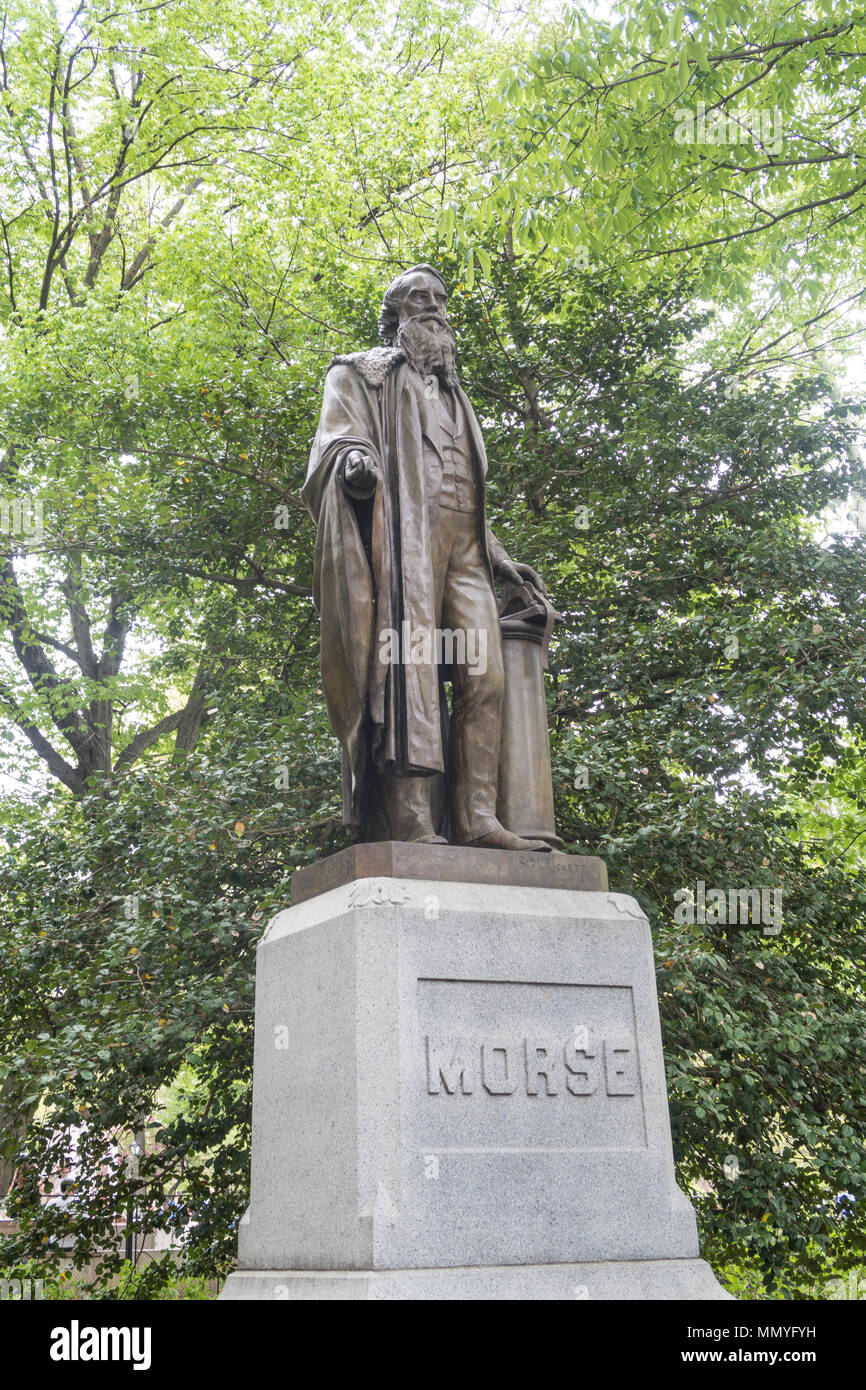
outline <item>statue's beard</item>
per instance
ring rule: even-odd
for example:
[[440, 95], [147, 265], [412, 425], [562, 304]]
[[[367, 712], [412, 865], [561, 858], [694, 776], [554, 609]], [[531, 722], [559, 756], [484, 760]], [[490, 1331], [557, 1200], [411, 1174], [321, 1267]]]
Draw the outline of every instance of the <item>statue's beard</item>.
[[447, 320], [436, 314], [408, 318], [400, 325], [397, 335], [397, 345], [404, 353], [408, 361], [426, 377], [435, 375], [443, 385], [454, 388], [458, 385], [456, 370], [456, 346], [453, 332]]

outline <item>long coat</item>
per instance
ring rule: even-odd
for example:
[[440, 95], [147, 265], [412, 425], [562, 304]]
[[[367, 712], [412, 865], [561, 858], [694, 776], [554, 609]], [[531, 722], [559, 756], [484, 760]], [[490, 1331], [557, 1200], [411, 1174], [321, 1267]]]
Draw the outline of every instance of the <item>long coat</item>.
[[[428, 488], [438, 495], [437, 479], [428, 480], [422, 436], [436, 444], [435, 411], [425, 395], [423, 379], [398, 349], [386, 347], [335, 359], [327, 372], [320, 420], [301, 497], [317, 524], [313, 595], [321, 620], [321, 669], [325, 699], [331, 723], [344, 749], [344, 821], [362, 831], [371, 772], [391, 770], [400, 775], [444, 773], [438, 672], [435, 665], [382, 662], [380, 634], [426, 631], [433, 637], [436, 625]], [[346, 454], [356, 447], [365, 450], [376, 463], [380, 479], [371, 501], [358, 504], [345, 493], [339, 477]], [[472, 444], [478, 494], [479, 537], [488, 571], [490, 564], [484, 506], [484, 480], [488, 466], [480, 429], [466, 394], [458, 390]]]

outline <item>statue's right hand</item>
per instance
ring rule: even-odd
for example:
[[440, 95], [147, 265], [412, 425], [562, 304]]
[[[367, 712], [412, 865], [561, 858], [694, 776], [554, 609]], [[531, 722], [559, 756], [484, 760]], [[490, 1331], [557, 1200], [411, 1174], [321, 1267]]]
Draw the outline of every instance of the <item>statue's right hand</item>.
[[363, 450], [353, 449], [346, 456], [343, 463], [342, 474], [344, 484], [350, 495], [359, 498], [369, 498], [375, 490], [378, 480], [378, 469], [373, 459]]

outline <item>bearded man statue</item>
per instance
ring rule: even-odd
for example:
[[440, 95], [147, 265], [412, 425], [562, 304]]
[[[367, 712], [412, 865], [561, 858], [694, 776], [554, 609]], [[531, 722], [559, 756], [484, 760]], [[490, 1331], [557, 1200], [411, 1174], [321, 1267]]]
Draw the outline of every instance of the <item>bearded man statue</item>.
[[397, 276], [386, 291], [379, 323], [383, 346], [334, 358], [327, 372], [322, 410], [302, 497], [317, 526], [313, 597], [321, 619], [321, 672], [329, 717], [343, 748], [344, 819], [357, 839], [449, 843], [518, 851], [550, 849], [547, 843], [522, 838], [502, 826], [496, 815], [504, 684], [501, 636], [494, 581], [544, 594], [544, 585], [531, 566], [514, 563], [490, 531], [485, 512], [486, 453], [477, 419], [456, 374], [455, 338], [446, 313], [448, 291], [440, 274], [429, 265], [417, 265]]

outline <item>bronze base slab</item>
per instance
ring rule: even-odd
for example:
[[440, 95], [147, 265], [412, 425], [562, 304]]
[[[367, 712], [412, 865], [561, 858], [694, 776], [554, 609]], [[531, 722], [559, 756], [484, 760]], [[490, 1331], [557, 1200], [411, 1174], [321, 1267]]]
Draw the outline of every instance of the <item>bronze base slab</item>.
[[294, 872], [291, 883], [292, 903], [296, 905], [332, 889], [362, 878], [385, 877], [493, 884], [608, 892], [608, 878], [606, 864], [598, 857], [540, 853], [392, 841], [383, 841], [353, 845]]

